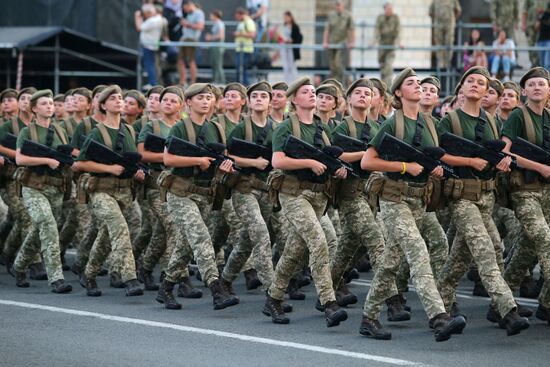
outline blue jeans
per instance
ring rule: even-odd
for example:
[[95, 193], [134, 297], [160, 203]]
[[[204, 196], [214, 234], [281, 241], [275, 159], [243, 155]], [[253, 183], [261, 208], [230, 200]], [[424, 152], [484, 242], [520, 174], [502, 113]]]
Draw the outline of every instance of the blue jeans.
[[537, 46], [541, 47], [545, 47], [549, 49], [543, 51], [539, 51], [539, 57], [541, 66], [548, 70], [550, 66], [550, 40], [546, 40], [542, 41], [537, 41]]
[[491, 66], [491, 74], [495, 76], [498, 72], [500, 63], [502, 60], [503, 70], [504, 74], [509, 76], [510, 75], [511, 67], [511, 60], [509, 56], [505, 55], [501, 56], [496, 54], [493, 58]]
[[248, 77], [248, 69], [250, 66], [250, 62], [252, 53], [240, 52], [236, 53], [235, 61], [236, 73], [238, 82], [248, 87], [249, 82]]
[[147, 73], [148, 79], [148, 83], [151, 85], [157, 85], [156, 64], [156, 52], [148, 49], [142, 46], [142, 53], [143, 67]]

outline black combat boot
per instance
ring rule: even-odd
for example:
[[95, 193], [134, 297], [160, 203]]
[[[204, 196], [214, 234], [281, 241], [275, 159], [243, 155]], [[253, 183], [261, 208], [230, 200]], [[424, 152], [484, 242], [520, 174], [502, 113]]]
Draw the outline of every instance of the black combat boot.
[[410, 313], [404, 310], [399, 293], [387, 299], [386, 302], [388, 308], [387, 311], [387, 320], [391, 322], [408, 321], [411, 317]]
[[464, 317], [465, 320], [467, 320], [467, 317], [462, 311], [459, 307], [457, 302], [453, 302], [449, 313], [451, 317], [455, 317], [460, 316]]
[[297, 276], [297, 283], [299, 288], [304, 287], [310, 285], [312, 281], [311, 274], [309, 270], [310, 269], [308, 269], [301, 271]]
[[29, 275], [30, 279], [35, 280], [47, 280], [47, 274], [42, 262], [38, 262], [40, 263], [31, 264], [29, 267]]
[[220, 280], [216, 279], [210, 283], [209, 287], [212, 293], [214, 310], [218, 310], [223, 309], [227, 307], [233, 306], [239, 303], [239, 299], [236, 296], [230, 295], [225, 291]]
[[284, 312], [285, 313], [291, 313], [293, 310], [293, 306], [291, 304], [284, 302], [283, 301], [281, 305]]
[[356, 268], [352, 268], [345, 272], [344, 271], [343, 278], [346, 284], [349, 284], [352, 280], [361, 278], [360, 277], [360, 275]]
[[140, 296], [144, 294], [143, 287], [142, 289], [141, 285], [137, 279], [132, 279], [124, 283], [125, 285], [125, 292], [126, 296]]
[[110, 287], [115, 288], [125, 288], [125, 283], [123, 282], [121, 277], [119, 273], [117, 272], [111, 272], [109, 273], [110, 281]]
[[540, 291], [540, 288], [538, 288], [536, 283], [533, 279], [532, 276], [525, 276], [520, 285], [519, 293], [520, 297], [527, 298], [535, 299], [537, 298]]
[[[407, 299], [403, 292], [400, 292], [398, 293], [404, 310], [410, 313], [411, 311], [411, 307], [407, 305]], [[408, 291], [408, 286], [407, 289], [406, 291]]]
[[194, 287], [189, 277], [185, 277], [183, 278], [182, 278], [178, 285], [178, 291], [177, 293], [178, 297], [189, 298], [200, 298], [203, 296], [203, 292], [199, 289]]
[[160, 285], [156, 299], [156, 301], [164, 305], [166, 309], [178, 310], [182, 308], [181, 304], [177, 302], [172, 292], [174, 288], [175, 283], [170, 282], [165, 279]]
[[280, 324], [289, 324], [289, 319], [285, 315], [285, 313], [282, 307], [282, 301], [275, 299], [268, 295], [267, 295], [263, 310], [263, 314], [267, 316], [271, 316], [273, 323]]
[[51, 283], [52, 290], [50, 290], [54, 293], [62, 294], [65, 293], [69, 293], [73, 290], [71, 285], [66, 283], [62, 278]]
[[142, 284], [143, 282], [145, 290], [150, 291], [155, 291], [159, 290], [159, 286], [155, 281], [152, 271], [149, 271], [143, 268], [143, 266], [139, 266], [138, 271], [138, 279]]
[[526, 318], [532, 317], [533, 313], [533, 310], [529, 307], [519, 304], [517, 304], [517, 308], [518, 314], [522, 317], [528, 317]]
[[78, 265], [75, 261], [71, 267], [71, 272], [72, 272], [76, 275], [80, 275], [83, 271], [83, 270], [80, 265]]
[[289, 297], [289, 299], [294, 300], [305, 300], [306, 296], [304, 293], [299, 291], [298, 280], [293, 277], [290, 281], [288, 286], [287, 289], [287, 293]]
[[434, 336], [436, 341], [439, 342], [449, 340], [452, 334], [461, 334], [466, 325], [466, 321], [463, 316], [451, 317], [446, 313], [443, 313], [436, 316], [429, 321], [433, 326]]
[[539, 305], [536, 312], [536, 317], [541, 320], [543, 321], [547, 321], [549, 326], [550, 324], [550, 309], [543, 306], [539, 304]]
[[232, 282], [230, 282], [226, 280], [222, 277], [219, 278], [219, 279], [222, 286], [226, 294], [228, 294], [237, 298], [237, 301], [239, 301], [239, 299], [236, 295], [235, 291], [233, 287]]
[[262, 284], [258, 277], [257, 272], [255, 269], [251, 269], [244, 272], [246, 288], [248, 290], [252, 290], [256, 289], [262, 285]]
[[488, 298], [489, 296], [488, 292], [487, 291], [483, 285], [481, 281], [476, 281], [474, 284], [473, 293], [472, 291], [473, 296], [484, 297]]
[[27, 276], [26, 272], [20, 272], [16, 271], [12, 264], [9, 273], [16, 278], [16, 285], [17, 287], [26, 288], [30, 286], [30, 284], [27, 280]]
[[86, 292], [87, 296], [94, 297], [98, 297], [102, 295], [102, 291], [100, 290], [98, 286], [95, 278], [87, 278], [83, 272], [80, 277], [80, 279], [79, 283], [80, 283], [82, 287], [86, 288]]
[[341, 282], [340, 286], [338, 288], [335, 293], [336, 299], [337, 302], [339, 306], [344, 307], [348, 305], [357, 303], [358, 300], [356, 295], [351, 292], [345, 283], [346, 282]]
[[327, 327], [332, 327], [337, 326], [343, 321], [347, 320], [348, 316], [347, 312], [343, 309], [339, 307], [336, 301], [329, 301], [324, 305], [325, 311], [325, 316]]
[[363, 316], [359, 331], [360, 334], [368, 337], [373, 339], [382, 340], [391, 340], [391, 333], [385, 330], [378, 320], [373, 320]]
[[507, 336], [511, 336], [519, 334], [521, 331], [529, 328], [530, 324], [528, 319], [520, 316], [516, 309], [514, 309], [507, 314], [502, 318], [500, 319], [498, 323], [500, 327], [507, 330]]
[[364, 256], [364, 257], [360, 259], [358, 263], [356, 265], [356, 269], [360, 272], [369, 272], [372, 267], [371, 266], [370, 261], [367, 255]]

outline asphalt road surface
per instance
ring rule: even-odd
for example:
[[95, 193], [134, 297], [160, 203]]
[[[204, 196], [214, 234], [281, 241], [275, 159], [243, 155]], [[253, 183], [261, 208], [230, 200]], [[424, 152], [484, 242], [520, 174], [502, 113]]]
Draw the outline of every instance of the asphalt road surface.
[[[533, 317], [530, 328], [517, 336], [507, 337], [505, 332], [484, 319], [489, 303], [488, 299], [470, 296], [472, 283], [465, 279], [461, 284], [458, 296], [460, 307], [468, 317], [468, 324], [462, 335], [455, 335], [448, 342], [436, 343], [427, 324], [427, 318], [414, 291], [407, 294], [412, 311], [412, 321], [390, 324], [383, 313], [381, 320], [394, 336], [391, 341], [370, 340], [358, 334], [362, 305], [373, 273], [362, 273], [361, 279], [354, 281], [349, 287], [359, 296], [360, 302], [348, 308], [349, 319], [338, 327], [326, 328], [323, 314], [314, 309], [316, 295], [313, 285], [304, 288], [307, 296], [306, 301], [293, 301], [294, 311], [289, 325], [275, 325], [260, 312], [265, 298], [261, 290], [246, 291], [242, 276], [234, 285], [241, 302], [238, 306], [214, 312], [209, 291], [203, 287], [204, 295], [201, 299], [179, 299], [183, 304], [182, 310], [166, 310], [154, 300], [156, 292], [147, 292], [142, 297], [125, 297], [123, 289], [108, 288], [108, 277], [98, 278], [104, 296], [97, 298], [87, 297], [73, 273], [65, 272], [66, 279], [73, 285], [73, 292], [64, 296], [51, 293], [46, 281], [31, 281], [31, 288], [17, 289], [13, 278], [1, 268], [0, 274], [0, 366], [242, 366], [460, 366], [550, 366], [550, 326]], [[524, 304], [537, 308], [535, 300], [522, 300]]]

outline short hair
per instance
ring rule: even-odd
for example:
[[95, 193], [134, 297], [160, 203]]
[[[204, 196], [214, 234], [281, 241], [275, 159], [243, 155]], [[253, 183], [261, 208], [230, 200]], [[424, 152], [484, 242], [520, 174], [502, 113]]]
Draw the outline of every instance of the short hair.
[[155, 6], [153, 4], [147, 3], [145, 4], [143, 4], [141, 8], [142, 12], [146, 13], [147, 12], [156, 12]]

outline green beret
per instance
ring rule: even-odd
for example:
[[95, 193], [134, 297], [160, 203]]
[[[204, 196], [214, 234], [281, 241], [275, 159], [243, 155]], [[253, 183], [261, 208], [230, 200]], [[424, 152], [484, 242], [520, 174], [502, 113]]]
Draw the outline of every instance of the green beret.
[[359, 87], [365, 87], [370, 89], [373, 90], [374, 86], [371, 80], [366, 78], [360, 78], [353, 82], [349, 87], [346, 92], [345, 96], [346, 98], [350, 96], [354, 89], [358, 88]]
[[502, 95], [504, 88], [504, 87], [501, 81], [495, 78], [492, 78], [489, 82], [489, 87], [494, 89], [497, 93], [499, 97]]
[[184, 98], [182, 89], [180, 87], [174, 86], [170, 86], [161, 90], [159, 98], [159, 101], [161, 101], [165, 94], [170, 93], [177, 95], [183, 103]]
[[81, 95], [85, 97], [91, 102], [92, 98], [92, 91], [88, 90], [90, 89], [84, 87], [80, 87], [73, 90], [72, 95]]
[[192, 98], [196, 95], [204, 93], [209, 93], [213, 94], [213, 92], [211, 84], [205, 83], [194, 83], [187, 88], [184, 93], [184, 99], [187, 100]]
[[390, 90], [392, 94], [395, 94], [395, 91], [400, 88], [401, 85], [406, 78], [417, 75], [415, 71], [411, 68], [407, 67], [398, 74], [394, 79], [392, 83], [391, 88]]
[[421, 80], [420, 85], [427, 83], [434, 85], [438, 90], [439, 92], [441, 89], [441, 84], [438, 78], [434, 76], [430, 76]]
[[531, 69], [525, 74], [524, 74], [520, 81], [520, 85], [522, 89], [523, 87], [524, 89], [526, 81], [532, 78], [543, 78], [547, 80], [548, 81], [550, 81], [550, 77], [549, 73], [545, 68], [541, 67], [535, 67]]
[[456, 97], [459, 93], [461, 88], [462, 88], [462, 85], [460, 82], [455, 86], [454, 93], [453, 93]]
[[48, 97], [53, 98], [53, 92], [49, 89], [43, 89], [45, 90], [40, 90], [33, 93], [30, 99], [30, 106], [31, 108], [36, 105], [36, 104], [38, 100], [39, 99], [43, 97]]
[[272, 90], [279, 90], [284, 91], [286, 92], [288, 88], [288, 84], [285, 82], [278, 82], [273, 84], [272, 85]]
[[66, 96], [64, 97], [72, 96], [72, 94], [74, 90], [75, 89], [70, 89], [66, 91], [64, 95]]
[[272, 93], [272, 88], [270, 84], [265, 81], [261, 81], [248, 87], [246, 92], [248, 97], [250, 97], [250, 94], [254, 91], [262, 91], [267, 92], [271, 97]]
[[[492, 79], [490, 73], [486, 67], [478, 66], [474, 66], [470, 68], [462, 75], [458, 87], [457, 85], [457, 89], [459, 86], [461, 87], [468, 76], [476, 74], [484, 76], [488, 81], [488, 82]], [[457, 91], [456, 88], [455, 91]]]
[[305, 85], [313, 85], [309, 77], [302, 77], [302, 78], [295, 80], [288, 88], [286, 92], [286, 97], [290, 97], [296, 93], [299, 88]]
[[103, 91], [108, 86], [101, 84], [96, 86], [95, 86], [92, 91], [92, 99], [97, 95]]
[[223, 90], [223, 97], [229, 91], [236, 91], [240, 93], [243, 99], [246, 98], [247, 92], [245, 86], [240, 83], [236, 82], [232, 82], [232, 83], [227, 84]]
[[441, 103], [442, 105], [447, 104], [449, 104], [453, 101], [451, 100], [455, 97], [453, 95], [449, 95], [447, 96], [443, 99]]
[[333, 85], [329, 84], [324, 84], [316, 88], [316, 95], [318, 95], [321, 93], [329, 95], [335, 98], [337, 102], [340, 95], [340, 93], [337, 87]]
[[18, 95], [18, 92], [14, 89], [9, 88], [4, 90], [0, 93], [0, 102], [5, 98], [13, 98], [17, 99]]
[[98, 104], [100, 105], [104, 103], [112, 94], [121, 94], [122, 96], [122, 91], [120, 87], [117, 85], [110, 85], [101, 92], [98, 98]]
[[143, 108], [147, 107], [146, 106], [146, 99], [142, 93], [134, 89], [133, 89], [126, 91], [124, 94], [124, 98], [129, 97], [131, 97], [135, 99], [140, 107]]
[[512, 81], [507, 81], [509, 82], [505, 82], [503, 86], [505, 90], [506, 89], [512, 89], [517, 95], [519, 99], [519, 97], [521, 93], [520, 91], [520, 87], [517, 83]]
[[384, 96], [387, 90], [387, 86], [385, 82], [377, 78], [370, 78], [370, 80], [372, 83], [374, 88], [377, 88], [379, 91], [381, 96]]
[[[146, 93], [146, 97], [149, 98], [151, 94], [160, 94], [162, 93], [164, 89], [162, 86], [158, 85], [157, 85], [148, 89]], [[183, 101], [183, 98], [182, 99]]]
[[32, 95], [37, 92], [37, 89], [34, 87], [28, 87], [21, 89], [18, 94], [17, 99], [18, 101], [23, 94], [28, 94]]
[[343, 97], [344, 93], [344, 88], [341, 82], [333, 78], [327, 78], [329, 79], [325, 79], [321, 84], [322, 85], [327, 85], [327, 84], [336, 86]]
[[65, 95], [63, 94], [58, 94], [53, 97], [54, 102], [64, 102], [65, 100]]

